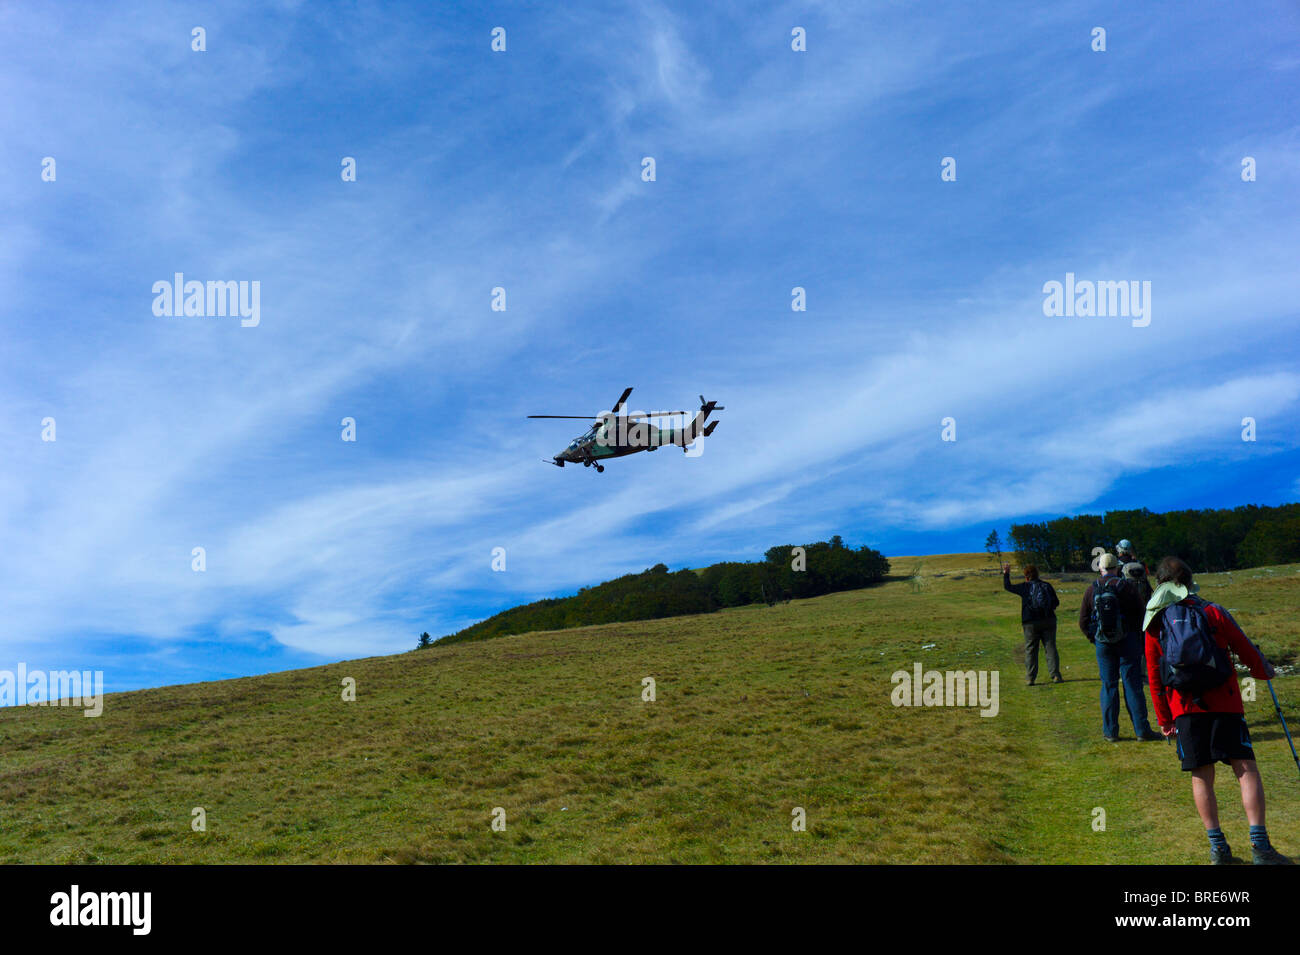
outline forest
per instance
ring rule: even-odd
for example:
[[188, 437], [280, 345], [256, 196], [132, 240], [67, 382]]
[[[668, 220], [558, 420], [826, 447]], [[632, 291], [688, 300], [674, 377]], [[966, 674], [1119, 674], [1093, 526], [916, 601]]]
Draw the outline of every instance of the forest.
[[1119, 540], [1127, 539], [1134, 545], [1137, 555], [1151, 568], [1164, 556], [1178, 556], [1199, 572], [1219, 572], [1238, 568], [1300, 561], [1300, 503], [1272, 507], [1251, 505], [1228, 509], [1196, 509], [1155, 513], [1147, 509], [1110, 511], [1102, 515], [1078, 515], [1034, 523], [1012, 524], [1009, 531], [1010, 546], [1021, 565], [1032, 563], [1054, 572], [1090, 570], [1095, 546], [1112, 551]]
[[865, 546], [851, 549], [837, 534], [828, 541], [802, 545], [778, 545], [767, 550], [762, 561], [717, 563], [700, 570], [685, 569], [672, 572], [662, 562], [646, 570], [580, 589], [574, 596], [544, 599], [509, 609], [437, 641], [421, 640], [419, 646], [462, 642], [527, 632], [713, 612], [722, 608], [764, 602], [768, 604], [864, 587], [882, 581], [889, 572], [889, 562], [881, 553]]

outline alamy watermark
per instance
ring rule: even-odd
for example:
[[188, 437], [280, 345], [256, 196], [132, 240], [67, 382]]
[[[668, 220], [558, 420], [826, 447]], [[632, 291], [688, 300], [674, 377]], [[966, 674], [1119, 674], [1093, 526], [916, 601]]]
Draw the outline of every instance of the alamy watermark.
[[995, 717], [1000, 710], [999, 689], [1000, 671], [975, 670], [961, 671], [924, 671], [922, 663], [916, 662], [912, 671], [900, 670], [892, 674], [891, 681], [895, 686], [891, 694], [891, 702], [895, 707], [936, 706], [959, 707], [979, 706], [981, 717]]
[[152, 307], [154, 315], [160, 317], [240, 317], [242, 327], [255, 327], [260, 324], [260, 280], [212, 281], [185, 280], [182, 272], [176, 272], [171, 282], [160, 280], [153, 284], [152, 291], [155, 296]]
[[19, 663], [16, 671], [0, 670], [0, 707], [37, 705], [84, 708], [84, 717], [98, 717], [103, 713], [103, 671], [28, 670], [26, 663]]
[[[596, 427], [595, 443], [602, 447], [654, 448], [672, 446], [685, 448], [704, 443], [700, 439], [713, 431], [706, 423], [711, 406], [707, 414], [702, 410], [693, 414], [688, 412], [632, 412], [623, 416], [605, 410], [595, 416], [599, 423]], [[660, 427], [649, 420], [658, 418], [680, 419], [681, 426]], [[694, 456], [703, 452], [701, 448]]]
[[79, 885], [73, 884], [67, 892], [57, 892], [50, 896], [51, 911], [49, 918], [51, 926], [62, 927], [91, 926], [129, 927], [136, 936], [148, 935], [151, 930], [152, 894], [148, 891], [82, 891]]
[[1074, 272], [1067, 272], [1064, 283], [1053, 280], [1046, 282], [1041, 289], [1045, 296], [1042, 308], [1044, 315], [1050, 317], [1129, 317], [1133, 327], [1147, 327], [1151, 322], [1152, 281], [1106, 281], [1076, 280]]

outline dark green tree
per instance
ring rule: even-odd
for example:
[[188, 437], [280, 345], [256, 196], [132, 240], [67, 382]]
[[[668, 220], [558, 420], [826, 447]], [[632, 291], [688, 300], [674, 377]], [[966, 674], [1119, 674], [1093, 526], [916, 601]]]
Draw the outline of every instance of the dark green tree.
[[994, 528], [985, 540], [985, 549], [990, 555], [994, 555], [998, 564], [1001, 565], [1002, 561], [1002, 544], [998, 531]]

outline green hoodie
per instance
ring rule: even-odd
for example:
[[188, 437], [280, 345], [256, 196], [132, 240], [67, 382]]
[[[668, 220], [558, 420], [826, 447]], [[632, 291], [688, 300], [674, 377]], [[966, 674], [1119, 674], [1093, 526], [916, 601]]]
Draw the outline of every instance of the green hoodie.
[[1148, 630], [1157, 614], [1167, 607], [1180, 602], [1189, 596], [1199, 591], [1199, 586], [1193, 582], [1188, 588], [1172, 581], [1168, 581], [1159, 585], [1146, 605], [1146, 610], [1143, 626], [1144, 631]]

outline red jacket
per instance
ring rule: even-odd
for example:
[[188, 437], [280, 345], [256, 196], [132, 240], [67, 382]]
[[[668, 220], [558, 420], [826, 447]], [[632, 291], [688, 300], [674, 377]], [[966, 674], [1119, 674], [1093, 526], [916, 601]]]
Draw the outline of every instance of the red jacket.
[[[1159, 639], [1164, 615], [1158, 614], [1145, 634], [1145, 652], [1152, 700], [1160, 726], [1170, 726], [1177, 717], [1187, 713], [1244, 713], [1237, 675], [1201, 695], [1207, 707], [1202, 709], [1179, 691], [1164, 687], [1160, 675], [1160, 663], [1162, 651]], [[1206, 603], [1203, 608], [1216, 643], [1238, 658], [1256, 679], [1267, 679], [1264, 659], [1226, 610], [1214, 604]]]

